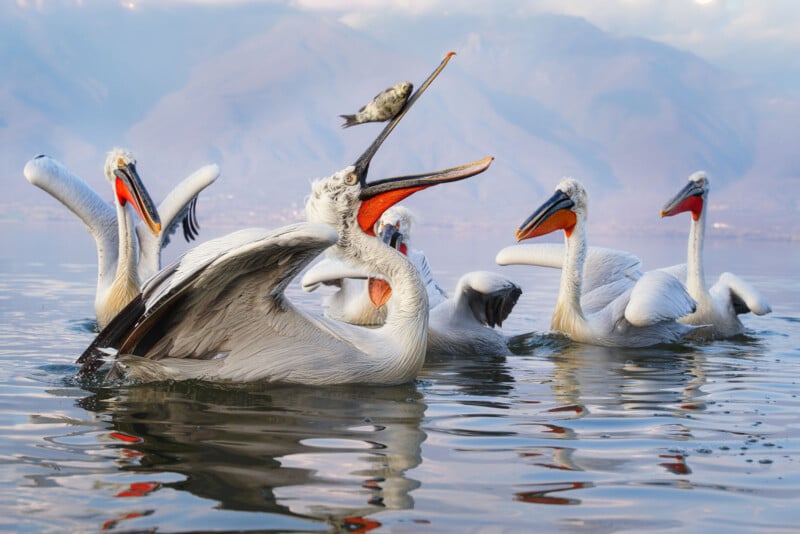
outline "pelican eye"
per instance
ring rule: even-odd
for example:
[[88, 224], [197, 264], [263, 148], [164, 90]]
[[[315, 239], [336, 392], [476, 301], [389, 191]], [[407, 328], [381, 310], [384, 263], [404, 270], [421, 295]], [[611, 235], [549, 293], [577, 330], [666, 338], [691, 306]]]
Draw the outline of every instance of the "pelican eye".
[[126, 164], [125, 160], [122, 158], [118, 158], [117, 162], [117, 166], [120, 167], [120, 168], [125, 166]]
[[344, 183], [347, 185], [353, 185], [357, 183], [358, 179], [357, 175], [355, 173], [351, 172], [344, 179]]

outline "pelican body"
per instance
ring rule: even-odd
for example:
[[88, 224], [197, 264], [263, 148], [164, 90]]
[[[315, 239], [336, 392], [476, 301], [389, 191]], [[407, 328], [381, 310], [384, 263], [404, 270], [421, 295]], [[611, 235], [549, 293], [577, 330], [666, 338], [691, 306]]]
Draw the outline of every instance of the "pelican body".
[[341, 128], [347, 128], [352, 126], [369, 122], [384, 122], [391, 119], [399, 113], [409, 98], [413, 90], [413, 84], [410, 82], [400, 82], [386, 89], [374, 97], [372, 101], [360, 108], [357, 113], [349, 115], [340, 115], [345, 121]]
[[678, 279], [664, 271], [650, 271], [642, 274], [637, 268], [638, 260], [626, 262], [599, 260], [615, 256], [601, 254], [595, 267], [606, 264], [608, 268], [594, 274], [594, 283], [583, 293], [584, 269], [588, 252], [586, 229], [588, 198], [585, 188], [576, 179], [566, 179], [558, 185], [554, 194], [520, 225], [516, 233], [518, 241], [540, 236], [558, 230], [563, 230], [565, 234], [561, 280], [557, 300], [551, 321], [551, 328], [579, 342], [604, 346], [637, 347], [679, 342], [695, 328], [678, 322], [679, 318], [695, 311], [696, 304]]
[[691, 223], [689, 235], [687, 262], [685, 266], [685, 281], [688, 292], [697, 303], [696, 312], [681, 318], [681, 322], [694, 325], [709, 325], [702, 333], [715, 338], [726, 338], [744, 333], [744, 326], [737, 315], [752, 312], [758, 315], [763, 315], [771, 312], [771, 307], [761, 293], [753, 286], [730, 272], [723, 272], [710, 290], [706, 288], [703, 264], [703, 244], [705, 236], [706, 218], [706, 208], [710, 186], [709, 178], [704, 171], [698, 171], [691, 175], [687, 184], [661, 210], [661, 217], [673, 216], [683, 212], [691, 212]]
[[[110, 205], [84, 181], [55, 159], [42, 154], [30, 160], [24, 168], [24, 175], [29, 182], [47, 192], [79, 217], [95, 240], [98, 260], [98, 276], [95, 300], [95, 312], [98, 324], [101, 329], [140, 292], [142, 282], [160, 270], [161, 252], [180, 221], [187, 242], [198, 234], [195, 210], [197, 195], [218, 177], [220, 171], [215, 164], [202, 167], [179, 184], [156, 209], [137, 171], [135, 157], [126, 149], [116, 148], [108, 153], [103, 172], [113, 188], [113, 199]], [[134, 219], [137, 215], [144, 224], [135, 224]]]
[[[314, 183], [306, 204], [307, 221], [273, 230], [246, 229], [200, 245], [150, 279], [139, 296], [106, 327], [79, 359], [82, 375], [90, 375], [102, 365], [107, 346], [118, 350], [111, 376], [123, 374], [134, 380], [197, 379], [216, 381], [267, 381], [318, 385], [351, 383], [396, 384], [414, 380], [424, 361], [428, 323], [428, 302], [423, 281], [414, 266], [401, 254], [374, 237], [374, 225], [382, 213], [393, 204], [422, 189], [479, 174], [489, 167], [492, 158], [438, 172], [366, 182], [369, 164], [379, 147], [413, 103], [444, 67], [452, 54], [448, 55], [398, 114], [353, 165]], [[330, 247], [332, 256], [390, 280], [396, 301], [382, 326], [374, 329], [352, 325], [307, 312], [294, 305], [283, 290], [317, 256]]]
[[[452, 297], [448, 296], [435, 280], [424, 252], [411, 246], [411, 231], [415, 219], [412, 212], [403, 206], [398, 205], [388, 209], [377, 223], [377, 233], [385, 243], [403, 253], [420, 273], [425, 284], [429, 305], [428, 355], [453, 355], [457, 356], [508, 353], [508, 338], [493, 327], [502, 326], [522, 292], [519, 286], [505, 277], [488, 271], [478, 271], [467, 273], [460, 278]], [[375, 281], [369, 273], [359, 272], [351, 266], [327, 259], [312, 267], [303, 277], [302, 286], [307, 291], [313, 291], [321, 284], [334, 286], [339, 289], [325, 299], [325, 312], [328, 317], [354, 324], [379, 325], [384, 321], [392, 302], [376, 307], [370, 295], [371, 285], [363, 280]]]

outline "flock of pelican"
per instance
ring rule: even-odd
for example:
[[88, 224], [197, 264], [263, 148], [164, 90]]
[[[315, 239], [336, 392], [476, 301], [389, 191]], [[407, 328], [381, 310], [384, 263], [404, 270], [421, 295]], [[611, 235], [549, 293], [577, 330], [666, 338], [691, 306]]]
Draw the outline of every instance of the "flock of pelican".
[[[81, 219], [95, 239], [99, 258], [95, 310], [100, 332], [78, 360], [81, 376], [93, 376], [109, 359], [112, 364], [106, 377], [150, 381], [196, 379], [215, 381], [263, 381], [308, 384], [399, 384], [415, 379], [428, 354], [467, 355], [508, 352], [509, 337], [499, 331], [522, 293], [520, 286], [503, 275], [484, 271], [464, 273], [451, 296], [436, 282], [424, 253], [411, 245], [412, 213], [398, 203], [417, 191], [478, 175], [490, 167], [493, 157], [435, 172], [368, 181], [369, 164], [386, 138], [451, 59], [451, 51], [413, 95], [410, 81], [389, 88], [346, 120], [345, 126], [377, 121], [389, 122], [354, 164], [313, 183], [305, 207], [307, 221], [273, 229], [249, 228], [200, 244], [163, 269], [160, 254], [180, 221], [187, 241], [197, 236], [195, 208], [198, 195], [220, 175], [216, 164], [203, 167], [182, 181], [156, 209], [138, 174], [132, 153], [118, 148], [109, 153], [104, 169], [113, 191], [111, 205], [56, 160], [39, 155], [25, 165], [25, 178], [58, 199]], [[550, 328], [578, 342], [613, 347], [637, 347], [680, 342], [695, 334], [714, 339], [743, 333], [739, 313], [769, 314], [770, 306], [754, 286], [727, 272], [709, 289], [705, 288], [702, 255], [709, 178], [700, 171], [660, 212], [665, 217], [688, 211], [692, 217], [687, 263], [642, 273], [640, 259], [624, 251], [589, 246], [586, 237], [588, 194], [579, 181], [569, 178], [515, 230], [518, 242], [562, 230], [565, 244], [523, 243], [500, 250], [495, 260], [499, 265], [520, 264], [561, 269], [561, 281]], [[325, 285], [336, 289], [324, 299], [324, 314], [297, 306], [284, 291], [302, 271], [301, 287], [309, 292]]]

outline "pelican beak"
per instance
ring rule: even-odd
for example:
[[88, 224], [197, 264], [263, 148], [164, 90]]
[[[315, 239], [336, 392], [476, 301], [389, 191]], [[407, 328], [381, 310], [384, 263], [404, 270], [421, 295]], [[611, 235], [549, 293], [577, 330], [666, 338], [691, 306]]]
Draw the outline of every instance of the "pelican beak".
[[369, 297], [376, 309], [377, 309], [386, 304], [392, 295], [392, 289], [390, 284], [385, 280], [381, 278], [376, 278], [370, 277], [368, 280], [368, 291]]
[[[369, 296], [375, 308], [379, 308], [385, 304], [391, 296], [392, 292], [391, 285], [384, 279], [370, 277], [368, 280], [368, 289]], [[397, 250], [404, 255], [407, 255], [408, 250], [406, 244], [403, 242], [404, 236], [395, 225], [387, 224], [380, 229], [378, 236], [380, 240], [388, 246]]]
[[407, 255], [407, 247], [404, 241], [404, 234], [394, 225], [386, 223], [380, 231], [378, 236], [384, 243], [405, 255]]
[[516, 231], [516, 237], [518, 241], [544, 235], [563, 228], [569, 238], [577, 220], [575, 213], [570, 209], [574, 207], [574, 202], [565, 192], [557, 191], [531, 215], [524, 221]]
[[697, 220], [702, 212], [704, 200], [703, 201], [704, 190], [701, 183], [693, 181], [689, 181], [672, 199], [665, 204], [660, 213], [661, 217], [672, 216], [685, 211], [691, 211], [693, 220]]
[[449, 52], [439, 65], [408, 100], [398, 113], [390, 120], [378, 136], [358, 159], [354, 165], [355, 169], [355, 173], [363, 186], [367, 175], [369, 164], [379, 148], [395, 127], [411, 107], [445, 67], [455, 52]]
[[439, 65], [411, 96], [401, 110], [390, 120], [382, 131], [353, 165], [355, 174], [361, 186], [360, 198], [361, 204], [358, 214], [358, 222], [363, 231], [370, 235], [375, 235], [374, 226], [386, 209], [416, 192], [434, 185], [460, 180], [481, 173], [489, 167], [493, 159], [489, 157], [466, 165], [429, 173], [403, 176], [385, 179], [368, 184], [366, 180], [370, 162], [382, 144], [395, 127], [443, 69], [455, 53], [450, 51]]
[[361, 204], [358, 214], [358, 222], [363, 231], [370, 235], [374, 235], [374, 226], [384, 212], [392, 206], [418, 191], [440, 184], [457, 181], [476, 175], [486, 170], [490, 165], [494, 158], [490, 156], [480, 160], [464, 165], [430, 173], [402, 176], [380, 180], [364, 186], [360, 193]]
[[122, 205], [129, 201], [136, 211], [154, 235], [159, 235], [161, 228], [160, 217], [149, 194], [143, 184], [133, 163], [129, 163], [121, 166], [114, 170], [115, 180], [115, 190], [119, 203]]

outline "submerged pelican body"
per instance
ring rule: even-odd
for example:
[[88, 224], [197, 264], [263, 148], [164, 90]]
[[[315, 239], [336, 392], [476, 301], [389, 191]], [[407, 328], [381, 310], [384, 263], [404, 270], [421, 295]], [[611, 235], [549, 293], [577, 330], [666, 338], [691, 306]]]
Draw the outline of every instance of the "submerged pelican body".
[[555, 194], [537, 209], [516, 231], [518, 241], [543, 235], [558, 230], [564, 230], [565, 239], [560, 287], [551, 322], [551, 329], [567, 335], [575, 341], [605, 346], [639, 347], [680, 341], [695, 328], [679, 323], [676, 319], [694, 312], [696, 304], [678, 279], [663, 271], [651, 271], [644, 273], [638, 270], [638, 260], [629, 255], [610, 252], [602, 249], [595, 251], [594, 268], [603, 267], [594, 273], [591, 284], [584, 288], [584, 270], [589, 249], [586, 238], [586, 225], [588, 196], [582, 184], [573, 179], [566, 179], [557, 186]]
[[[381, 144], [409, 108], [447, 63], [450, 53], [399, 113], [353, 165], [314, 183], [305, 207], [309, 221], [273, 230], [247, 229], [202, 244], [152, 278], [144, 287], [142, 293], [105, 328], [79, 359], [82, 375], [92, 374], [103, 362], [106, 346], [118, 349], [112, 376], [121, 372], [136, 380], [197, 379], [220, 381], [262, 381], [313, 384], [369, 383], [396, 384], [414, 380], [424, 361], [427, 336], [427, 295], [419, 273], [404, 256], [374, 237], [374, 224], [388, 207], [419, 190], [481, 173], [490, 166], [492, 157], [440, 172], [366, 182], [369, 164]], [[285, 288], [302, 269], [330, 246], [332, 256], [388, 279], [392, 284], [396, 301], [381, 328], [363, 328], [302, 311], [284, 293]]]
[[710, 186], [709, 179], [705, 172], [699, 171], [690, 176], [688, 184], [679, 191], [661, 210], [661, 217], [673, 216], [683, 212], [690, 212], [692, 217], [689, 238], [687, 263], [683, 272], [688, 292], [697, 303], [696, 312], [681, 318], [681, 322], [694, 325], [709, 325], [702, 333], [711, 332], [711, 337], [722, 338], [734, 336], [744, 332], [744, 326], [737, 315], [751, 312], [757, 315], [763, 315], [771, 312], [771, 307], [761, 293], [753, 286], [730, 272], [724, 272], [710, 289], [706, 288], [703, 264], [703, 245], [706, 223], [706, 208]]
[[[494, 328], [499, 327], [511, 312], [521, 293], [519, 286], [504, 276], [486, 271], [468, 272], [460, 278], [451, 298], [437, 283], [424, 252], [411, 246], [411, 233], [415, 218], [412, 212], [399, 204], [387, 210], [376, 225], [377, 233], [383, 241], [404, 254], [417, 269], [424, 280], [429, 302], [428, 354], [463, 356], [477, 354], [508, 354], [508, 337]], [[327, 259], [312, 267], [303, 277], [302, 284], [305, 291], [313, 291], [321, 284], [334, 286], [338, 289], [325, 299], [325, 312], [329, 317], [355, 324], [374, 325], [382, 324], [392, 304], [391, 298], [382, 306], [376, 308], [371, 293], [375, 291], [370, 273], [359, 272], [349, 265]]]
[[[197, 232], [195, 209], [197, 195], [218, 177], [220, 171], [215, 164], [203, 167], [179, 183], [156, 209], [136, 170], [136, 161], [131, 153], [125, 149], [115, 148], [107, 156], [103, 172], [113, 188], [113, 200], [110, 205], [86, 183], [55, 159], [42, 155], [35, 157], [25, 165], [24, 174], [28, 181], [47, 192], [80, 218], [97, 244], [98, 277], [95, 301], [95, 312], [98, 324], [101, 329], [140, 292], [141, 284], [160, 269], [161, 251], [180, 222], [187, 240], [193, 239]], [[144, 224], [134, 224], [134, 213], [141, 218]]]

